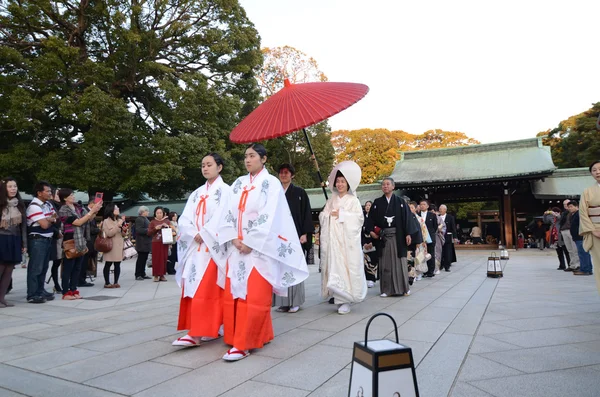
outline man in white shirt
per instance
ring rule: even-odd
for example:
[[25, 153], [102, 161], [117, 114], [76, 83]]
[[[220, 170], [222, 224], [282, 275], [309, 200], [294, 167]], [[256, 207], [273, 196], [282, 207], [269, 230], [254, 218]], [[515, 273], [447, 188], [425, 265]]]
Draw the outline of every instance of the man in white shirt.
[[26, 213], [27, 218], [28, 240], [29, 263], [27, 269], [27, 301], [31, 303], [45, 303], [46, 301], [54, 299], [54, 295], [48, 292], [44, 288], [44, 281], [48, 268], [55, 223], [57, 219], [57, 215], [53, 207], [49, 202], [52, 197], [52, 193], [51, 186], [46, 182], [40, 181], [34, 187], [34, 198], [28, 207]]

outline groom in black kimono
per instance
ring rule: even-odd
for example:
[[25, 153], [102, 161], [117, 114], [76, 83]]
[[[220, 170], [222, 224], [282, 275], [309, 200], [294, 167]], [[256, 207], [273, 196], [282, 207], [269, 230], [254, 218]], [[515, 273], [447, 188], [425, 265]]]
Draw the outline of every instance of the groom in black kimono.
[[[309, 198], [305, 190], [293, 184], [292, 181], [296, 171], [292, 165], [286, 163], [279, 166], [279, 179], [282, 184], [290, 211], [305, 255], [309, 252], [312, 245], [312, 235], [314, 232], [311, 209]], [[289, 288], [287, 297], [281, 297], [274, 294], [274, 306], [279, 306], [277, 311], [285, 311], [293, 313], [297, 312], [305, 300], [304, 284], [301, 283], [297, 285]]]
[[[400, 295], [410, 295], [407, 260], [408, 246], [412, 243], [419, 243], [423, 241], [412, 241], [411, 236], [421, 230], [413, 220], [413, 216], [407, 203], [404, 199], [393, 194], [395, 183], [391, 177], [383, 178], [382, 185], [383, 196], [374, 201], [371, 211], [374, 224], [381, 229], [380, 236], [383, 246], [379, 263], [380, 275], [381, 297]], [[420, 236], [420, 232], [416, 236]]]

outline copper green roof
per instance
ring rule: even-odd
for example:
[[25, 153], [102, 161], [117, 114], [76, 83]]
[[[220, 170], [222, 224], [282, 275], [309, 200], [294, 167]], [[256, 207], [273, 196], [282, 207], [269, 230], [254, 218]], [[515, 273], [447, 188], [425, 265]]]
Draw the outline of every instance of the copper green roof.
[[430, 184], [434, 185], [450, 182], [475, 182], [487, 180], [526, 179], [540, 178], [551, 174], [556, 168], [551, 157], [550, 147], [542, 145], [541, 137], [522, 140], [440, 149], [409, 152], [403, 152], [391, 175], [398, 187]]
[[543, 180], [531, 182], [532, 192], [537, 199], [550, 199], [573, 198], [578, 198], [585, 188], [593, 185], [595, 181], [589, 172], [588, 168], [572, 168], [568, 169], [557, 169], [552, 175], [547, 177]]

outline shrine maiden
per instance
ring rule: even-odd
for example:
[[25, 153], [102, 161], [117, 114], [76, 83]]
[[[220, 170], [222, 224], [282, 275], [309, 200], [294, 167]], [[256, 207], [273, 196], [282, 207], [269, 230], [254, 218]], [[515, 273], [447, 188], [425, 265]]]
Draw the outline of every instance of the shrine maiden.
[[261, 144], [252, 144], [245, 151], [245, 164], [248, 174], [237, 179], [232, 186], [232, 197], [229, 207], [225, 212], [218, 232], [219, 244], [232, 243], [227, 262], [228, 266], [224, 297], [224, 342], [232, 346], [222, 358], [228, 361], [235, 361], [248, 357], [251, 349], [260, 348], [274, 338], [271, 316], [272, 293], [285, 297], [289, 287], [296, 285], [308, 278], [308, 268], [281, 184], [278, 179], [268, 173], [264, 165], [267, 159], [266, 149]]
[[321, 227], [320, 236], [321, 261], [322, 277], [321, 287], [323, 297], [334, 297], [334, 303], [339, 305], [338, 314], [346, 314], [351, 311], [350, 304], [363, 301], [367, 292], [367, 285], [364, 270], [364, 262], [361, 240], [361, 236], [364, 217], [361, 205], [355, 194], [361, 178], [361, 168], [353, 161], [344, 161], [336, 166], [332, 171], [329, 177], [329, 187], [334, 195], [327, 202], [319, 217]]
[[231, 192], [230, 188], [222, 179], [220, 175], [224, 165], [223, 159], [217, 153], [211, 153], [202, 159], [202, 174], [208, 181], [192, 193], [189, 197], [179, 222], [177, 241], [179, 266], [175, 277], [182, 290], [179, 315], [178, 330], [189, 330], [188, 334], [172, 343], [176, 346], [198, 346], [201, 342], [213, 339], [219, 336], [219, 330], [223, 322], [223, 289], [225, 285], [226, 264], [228, 244], [218, 244], [217, 233], [220, 221], [223, 217], [223, 211], [228, 208]]

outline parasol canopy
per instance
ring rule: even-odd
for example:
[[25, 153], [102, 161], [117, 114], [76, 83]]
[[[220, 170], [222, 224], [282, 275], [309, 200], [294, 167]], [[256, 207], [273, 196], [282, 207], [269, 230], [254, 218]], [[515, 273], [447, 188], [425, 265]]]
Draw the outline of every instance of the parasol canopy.
[[276, 138], [299, 130], [322, 121], [342, 111], [362, 99], [370, 91], [367, 85], [355, 83], [333, 82], [319, 82], [296, 84], [291, 84], [288, 79], [285, 79], [283, 88], [260, 105], [237, 126], [233, 129], [230, 135], [230, 140], [235, 143], [247, 143]]

